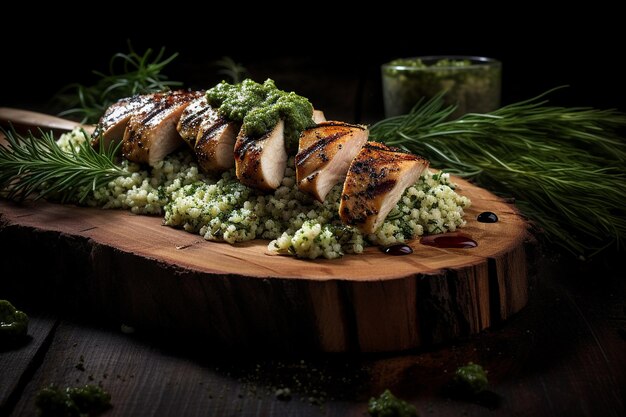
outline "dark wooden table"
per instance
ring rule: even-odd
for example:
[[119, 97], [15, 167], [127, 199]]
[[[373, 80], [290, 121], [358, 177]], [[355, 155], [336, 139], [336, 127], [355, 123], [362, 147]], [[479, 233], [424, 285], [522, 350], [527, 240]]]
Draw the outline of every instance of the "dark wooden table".
[[[62, 386], [77, 386], [89, 383], [102, 385], [111, 395], [113, 407], [104, 416], [362, 416], [367, 414], [367, 400], [387, 388], [398, 396], [415, 404], [421, 416], [624, 416], [626, 387], [626, 282], [605, 258], [588, 264], [565, 257], [548, 259], [536, 252], [529, 305], [506, 323], [472, 338], [420, 351], [375, 355], [344, 354], [257, 356], [253, 346], [239, 354], [212, 351], [204, 344], [192, 345], [174, 340], [162, 340], [158, 336], [123, 332], [120, 324], [95, 324], [89, 318], [31, 306], [30, 338], [24, 345], [0, 352], [0, 416], [36, 416], [34, 398], [39, 389], [52, 383]], [[489, 372], [490, 387], [488, 393], [473, 399], [459, 398], [451, 394], [448, 385], [455, 368], [470, 361], [482, 364]], [[11, 293], [11, 281], [20, 277], [2, 275], [1, 293]], [[278, 388], [290, 388], [291, 400], [279, 399], [276, 394]], [[29, 305], [29, 301], [18, 299], [16, 303]]]

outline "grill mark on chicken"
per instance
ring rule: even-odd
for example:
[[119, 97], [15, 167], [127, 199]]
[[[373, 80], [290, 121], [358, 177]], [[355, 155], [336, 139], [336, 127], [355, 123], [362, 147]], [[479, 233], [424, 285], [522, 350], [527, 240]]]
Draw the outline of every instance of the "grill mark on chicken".
[[284, 132], [284, 121], [280, 120], [274, 128], [269, 132], [260, 137], [252, 137], [245, 134], [242, 129], [236, 139], [234, 151], [236, 175], [242, 184], [262, 190], [266, 191], [270, 191], [279, 187], [283, 178], [287, 160], [287, 155], [285, 147]]
[[257, 143], [267, 138], [269, 134], [268, 133], [260, 137], [243, 136], [238, 141], [234, 151], [235, 156], [240, 160], [243, 160], [248, 152], [255, 152], [258, 154], [259, 151], [256, 147]]
[[177, 127], [178, 132], [193, 150], [197, 158], [199, 168], [204, 172], [212, 174], [220, 173], [230, 168], [235, 164], [234, 149], [236, 136], [240, 129], [239, 123], [231, 122], [219, 114], [219, 111], [208, 104], [206, 97], [203, 96], [191, 102], [183, 112]]
[[415, 183], [421, 174], [428, 167], [428, 161], [419, 156], [403, 152], [399, 149], [374, 142], [368, 142], [361, 150], [352, 163], [345, 181], [340, 203], [339, 214], [344, 223], [357, 227], [365, 233], [373, 233], [383, 221], [401, 197], [405, 189]]
[[195, 113], [190, 113], [184, 114], [181, 118], [179, 122], [182, 130], [189, 131], [197, 131], [202, 121], [202, 117], [209, 109], [205, 107]]
[[152, 102], [143, 107], [137, 114], [130, 117], [133, 125], [130, 129], [131, 131], [127, 137], [125, 134], [125, 140], [132, 142], [145, 131], [151, 128], [160, 121], [154, 119], [158, 116], [163, 116], [163, 113], [177, 106], [188, 104], [192, 99], [197, 97], [200, 92], [174, 91], [175, 92], [159, 93], [154, 95]]
[[122, 144], [122, 155], [131, 161], [153, 165], [181, 144], [182, 140], [176, 129], [181, 114], [185, 107], [193, 100], [199, 97], [203, 93], [198, 91], [193, 92], [180, 90], [171, 92], [154, 94], [151, 100], [138, 111], [129, 118]]
[[169, 105], [170, 100], [166, 100], [166, 103], [159, 102], [150, 110], [146, 113], [144, 115], [138, 122], [143, 126], [143, 125], [147, 125], [150, 121], [166, 108], [170, 105], [170, 103]]
[[397, 183], [397, 181], [392, 179], [382, 181], [373, 185], [368, 186], [364, 193], [367, 198], [374, 198], [378, 196], [386, 193], [390, 191]]
[[97, 147], [101, 138], [103, 139], [103, 144], [108, 147], [113, 142], [117, 142], [122, 140], [126, 126], [132, 115], [139, 111], [143, 107], [149, 104], [154, 98], [155, 94], [148, 94], [144, 95], [137, 95], [127, 98], [122, 98], [108, 107], [104, 114], [100, 119], [92, 135], [92, 146]]
[[299, 189], [310, 194], [322, 203], [333, 186], [344, 179], [351, 162], [368, 138], [368, 131], [364, 126], [332, 121], [326, 121], [306, 130], [301, 134], [299, 144], [299, 151], [295, 158], [296, 172], [296, 179]]
[[206, 97], [203, 96], [191, 102], [185, 109], [177, 125], [177, 129], [182, 138], [187, 142], [189, 146], [193, 149], [200, 134], [199, 132], [202, 125], [205, 121], [207, 114], [212, 109], [208, 104]]
[[315, 180], [315, 179], [319, 174], [319, 172], [316, 172], [306, 177], [307, 181], [310, 181], [308, 182]]
[[[350, 132], [339, 132], [325, 138], [321, 138], [311, 146], [300, 152], [296, 155], [295, 161], [296, 165], [304, 163], [309, 157], [319, 151], [325, 147], [329, 144], [346, 135]], [[328, 157], [323, 153], [321, 153], [317, 156], [325, 162], [328, 161]]]
[[236, 136], [239, 129], [239, 125], [233, 122], [229, 122], [221, 116], [217, 121], [205, 130], [200, 129], [199, 136], [194, 149], [198, 162], [199, 167], [204, 171], [210, 173], [218, 173], [230, 168], [235, 164], [234, 148]]
[[215, 131], [221, 128], [229, 122], [225, 119], [226, 118], [220, 117], [217, 121], [208, 128], [202, 132], [200, 134], [200, 139], [197, 141], [199, 142], [211, 136], [215, 133]]
[[[202, 121], [201, 116], [205, 114], [209, 109], [208, 107], [203, 107], [195, 113], [190, 113], [185, 115], [185, 117], [181, 117], [180, 122], [185, 129], [197, 129]], [[204, 98], [201, 100], [205, 100]]]

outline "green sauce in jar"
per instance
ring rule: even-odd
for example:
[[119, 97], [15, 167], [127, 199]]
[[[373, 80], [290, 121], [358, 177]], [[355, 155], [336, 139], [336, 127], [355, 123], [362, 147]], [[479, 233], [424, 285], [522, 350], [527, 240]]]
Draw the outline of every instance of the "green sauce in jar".
[[455, 118], [466, 113], [486, 113], [497, 109], [500, 105], [501, 81], [501, 63], [493, 59], [480, 57], [460, 56], [441, 57], [435, 56], [397, 59], [382, 65], [383, 96], [384, 100], [386, 118], [408, 113], [421, 98], [428, 99], [445, 90], [444, 102], [448, 105], [455, 105], [459, 106], [451, 117]]

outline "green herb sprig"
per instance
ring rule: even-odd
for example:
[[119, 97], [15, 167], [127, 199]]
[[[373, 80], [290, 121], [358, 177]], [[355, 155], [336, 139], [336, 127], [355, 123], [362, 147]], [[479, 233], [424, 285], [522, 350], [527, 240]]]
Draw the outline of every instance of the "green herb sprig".
[[58, 115], [80, 118], [82, 123], [96, 123], [105, 110], [118, 99], [134, 95], [168, 90], [172, 87], [182, 86], [181, 82], [169, 80], [161, 71], [177, 57], [177, 52], [164, 59], [165, 49], [163, 48], [152, 59], [153, 49], [148, 49], [142, 54], [137, 53], [129, 43], [129, 53], [115, 53], [109, 63], [109, 73], [107, 74], [97, 71], [92, 72], [100, 78], [92, 87], [76, 84], [68, 85], [58, 97], [62, 106], [67, 109]]
[[247, 76], [247, 70], [242, 64], [238, 63], [232, 58], [228, 56], [224, 56], [218, 60], [214, 61], [214, 65], [217, 69], [217, 73], [223, 75], [227, 77], [230, 83], [235, 84], [242, 82]]
[[33, 194], [37, 198], [52, 196], [62, 202], [83, 202], [93, 190], [104, 186], [111, 180], [120, 176], [131, 175], [128, 171], [115, 163], [116, 146], [105, 147], [102, 140], [98, 148], [93, 148], [88, 140], [82, 143], [76, 149], [72, 148], [70, 152], [61, 149], [55, 140], [52, 133], [41, 132], [41, 138], [35, 137], [30, 131], [25, 137], [13, 131], [0, 130], [6, 137], [7, 145], [0, 145], [0, 190], [4, 190], [7, 198], [20, 201]]
[[551, 90], [535, 98], [503, 107], [489, 114], [467, 114], [455, 120], [448, 120], [455, 108], [444, 106], [441, 95], [419, 103], [409, 114], [382, 120], [371, 127], [371, 137], [424, 156], [430, 160], [432, 165], [471, 180], [502, 195], [514, 198], [519, 209], [541, 229], [547, 241], [582, 257], [591, 256], [609, 246], [622, 244], [626, 238], [626, 143], [619, 133], [626, 128], [626, 115], [617, 111], [578, 107], [572, 108], [549, 106], [545, 97]]

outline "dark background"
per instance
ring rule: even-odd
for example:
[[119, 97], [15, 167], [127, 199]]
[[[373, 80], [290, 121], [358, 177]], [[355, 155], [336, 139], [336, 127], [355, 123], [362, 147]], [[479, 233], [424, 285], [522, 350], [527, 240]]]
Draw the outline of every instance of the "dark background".
[[171, 4], [166, 10], [156, 6], [139, 18], [121, 9], [99, 5], [107, 11], [55, 19], [48, 13], [16, 12], [2, 19], [23, 25], [23, 31], [4, 30], [0, 84], [0, 105], [48, 110], [49, 101], [61, 87], [72, 82], [93, 83], [92, 69], [106, 71], [110, 55], [127, 50], [126, 40], [131, 40], [135, 49], [142, 52], [149, 47], [157, 49], [164, 45], [168, 53], [179, 52], [179, 57], [164, 71], [170, 78], [182, 81], [190, 88], [208, 88], [220, 79], [211, 63], [226, 54], [244, 65], [255, 80], [274, 78], [280, 88], [295, 91], [308, 97], [315, 106], [326, 111], [327, 117], [359, 122], [370, 122], [382, 117], [382, 99], [380, 91], [380, 64], [398, 57], [437, 54], [465, 54], [495, 57], [503, 61], [503, 104], [529, 98], [553, 87], [567, 84], [571, 87], [550, 97], [555, 104], [625, 109], [626, 83], [621, 59], [623, 34], [618, 12], [606, 9], [570, 8], [551, 13], [528, 6], [523, 11], [507, 4], [506, 11], [480, 4], [468, 6], [466, 10], [423, 10], [421, 4], [414, 5], [418, 13], [391, 2], [380, 10], [360, 9], [342, 11], [318, 4], [286, 18], [279, 18], [269, 4], [255, 17], [242, 18], [238, 11], [247, 7], [234, 3], [224, 10], [211, 7], [206, 11], [197, 10], [188, 3], [183, 11]]

